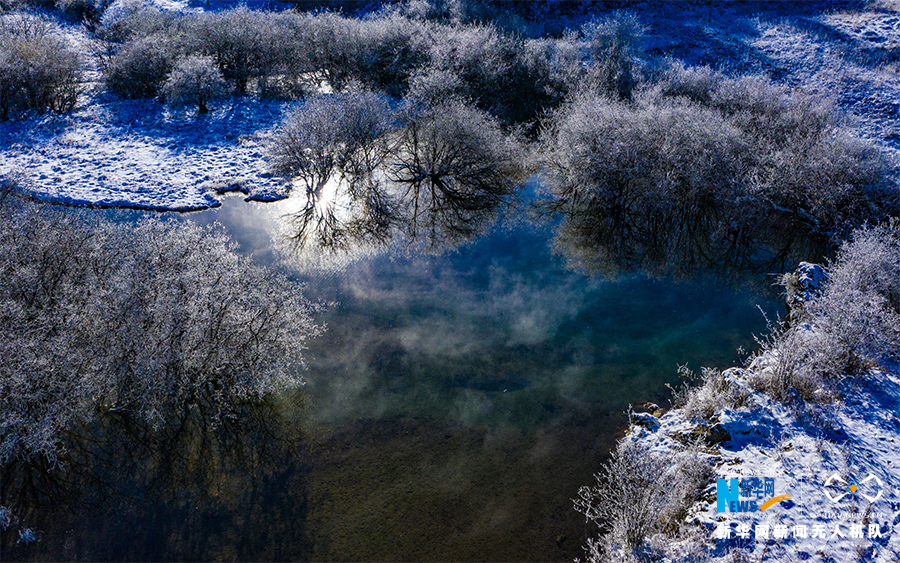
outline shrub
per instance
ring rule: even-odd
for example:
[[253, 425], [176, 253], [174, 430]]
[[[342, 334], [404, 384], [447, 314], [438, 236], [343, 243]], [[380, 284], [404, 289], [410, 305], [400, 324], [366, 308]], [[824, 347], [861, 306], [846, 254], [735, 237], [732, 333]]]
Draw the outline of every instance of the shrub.
[[584, 514], [587, 519], [600, 526], [603, 533], [601, 538], [588, 541], [587, 551], [591, 562], [630, 560], [651, 534], [659, 532], [672, 532], [672, 528], [677, 529], [686, 509], [696, 498], [705, 485], [710, 473], [709, 463], [697, 452], [689, 449], [678, 454], [676, 458], [658, 456], [626, 436], [611, 453], [610, 459], [596, 476], [597, 484], [591, 487], [583, 486], [574, 502], [576, 510]]
[[175, 13], [161, 10], [155, 6], [136, 0], [129, 2], [116, 2], [105, 11], [100, 19], [100, 25], [96, 32], [97, 36], [105, 41], [122, 44], [157, 34], [166, 34], [173, 29], [179, 16]]
[[259, 93], [262, 97], [296, 99], [305, 97], [308, 93], [318, 90], [320, 85], [320, 74], [314, 63], [315, 53], [311, 48], [308, 39], [311, 17], [291, 12], [281, 12], [267, 15], [271, 46], [270, 44], [267, 64], [262, 69], [258, 81]]
[[113, 56], [106, 70], [105, 79], [107, 88], [114, 93], [126, 99], [148, 98], [158, 96], [179, 52], [170, 39], [162, 35], [151, 35], [129, 43]]
[[614, 273], [622, 269], [645, 268], [651, 270], [671, 268], [675, 255], [680, 255], [679, 263], [692, 265], [708, 256], [714, 260], [736, 249], [733, 233], [726, 232], [715, 238], [722, 222], [728, 220], [735, 205], [745, 158], [745, 145], [738, 130], [717, 112], [688, 103], [624, 103], [587, 91], [574, 97], [560, 108], [551, 128], [544, 132], [539, 163], [560, 209], [568, 215], [557, 242], [575, 259], [591, 269]]
[[839, 116], [826, 100], [774, 85], [766, 78], [757, 76], [728, 79], [706, 68], [689, 69], [676, 65], [668, 71], [659, 88], [665, 96], [688, 97], [718, 111], [740, 130], [752, 157], [743, 181], [745, 193], [762, 207], [757, 217], [772, 209], [799, 223], [805, 223], [808, 230], [844, 237], [863, 220], [877, 221], [885, 217], [896, 205], [895, 188], [886, 181], [888, 166], [883, 154], [873, 145], [849, 134]]
[[446, 99], [434, 106], [424, 105], [419, 98], [412, 99], [396, 119], [384, 100], [370, 93], [327, 95], [312, 99], [287, 119], [274, 136], [268, 155], [273, 172], [306, 189], [307, 205], [298, 218], [298, 243], [314, 236], [325, 247], [340, 247], [359, 237], [384, 241], [395, 227], [413, 238], [419, 236], [436, 245], [469, 237], [480, 229], [500, 204], [508, 200], [521, 178], [515, 141], [506, 136], [495, 119], [457, 99]]
[[582, 33], [588, 41], [588, 50], [591, 61], [589, 80], [603, 92], [623, 100], [630, 99], [639, 77], [640, 57], [642, 50], [641, 42], [646, 30], [635, 15], [619, 12], [608, 18], [590, 21], [582, 26]]
[[543, 170], [553, 202], [551, 208], [567, 213], [558, 242], [565, 252], [590, 269], [611, 273], [643, 266], [665, 274], [695, 271], [698, 267], [714, 266], [720, 271], [736, 268], [753, 268], [789, 255], [795, 240], [842, 235], [863, 221], [879, 221], [898, 207], [897, 187], [889, 180], [886, 159], [874, 145], [846, 134], [828, 103], [797, 93], [791, 93], [760, 78], [728, 79], [708, 69], [688, 69], [674, 65], [657, 84], [634, 95], [632, 101], [615, 100], [599, 91], [576, 92], [546, 121], [536, 166]]
[[407, 231], [413, 237], [421, 235], [434, 245], [467, 238], [475, 234], [493, 214], [497, 206], [507, 201], [522, 179], [516, 141], [504, 134], [497, 120], [460, 100], [452, 99], [432, 107], [408, 107], [396, 146], [385, 169], [387, 177], [402, 195], [402, 207], [406, 212]]
[[409, 83], [410, 87], [407, 97], [412, 103], [428, 106], [435, 105], [451, 99], [459, 99], [463, 97], [466, 91], [466, 87], [462, 80], [455, 72], [448, 70], [442, 70], [429, 67], [412, 76]]
[[166, 102], [172, 105], [196, 105], [199, 113], [208, 113], [207, 103], [211, 100], [224, 96], [227, 92], [227, 84], [217, 66], [211, 58], [199, 56], [188, 56], [177, 63], [166, 79], [161, 92]]
[[77, 53], [69, 47], [58, 28], [45, 19], [25, 14], [13, 14], [4, 17], [0, 23], [0, 120], [6, 120], [19, 113], [31, 110], [41, 113], [52, 111], [61, 113], [71, 110], [76, 104], [81, 88], [80, 83], [82, 63]]
[[[391, 127], [392, 113], [386, 101], [372, 93], [363, 93], [328, 95], [312, 98], [288, 117], [275, 133], [267, 155], [272, 172], [305, 189], [306, 205], [295, 217], [297, 232], [295, 240], [301, 245], [313, 237], [323, 247], [342, 247], [354, 236], [370, 235], [379, 238], [385, 235], [392, 217], [391, 206], [375, 173], [382, 165], [387, 155], [387, 134]], [[343, 215], [338, 214], [338, 202], [342, 205]]]
[[112, 2], [112, 0], [56, 0], [55, 7], [63, 13], [66, 17], [76, 21], [82, 21], [91, 24], [96, 22], [104, 11]]
[[724, 372], [713, 368], [702, 368], [698, 384], [692, 384], [698, 377], [686, 366], [679, 366], [679, 373], [684, 381], [680, 390], [669, 386], [672, 393], [671, 405], [675, 408], [680, 408], [686, 417], [691, 420], [701, 419], [709, 420], [718, 412], [725, 408], [735, 409], [746, 406], [750, 392], [734, 382], [733, 377], [728, 371]]
[[199, 16], [188, 20], [185, 33], [195, 42], [194, 50], [214, 59], [225, 79], [233, 83], [237, 95], [246, 94], [250, 80], [269, 74], [276, 62], [279, 49], [277, 44], [275, 16], [265, 12], [257, 12], [241, 7], [221, 12], [206, 12]]
[[320, 330], [311, 319], [316, 307], [302, 297], [298, 286], [281, 275], [259, 267], [235, 253], [235, 247], [225, 236], [188, 224], [144, 219], [133, 225], [115, 224], [70, 211], [59, 211], [37, 206], [18, 208], [6, 203], [0, 209], [0, 269], [0, 338], [4, 352], [0, 358], [0, 465], [15, 458], [42, 455], [55, 460], [58, 435], [73, 425], [87, 423], [95, 413], [115, 412], [135, 423], [150, 425], [177, 424], [189, 412], [199, 412], [213, 426], [247, 401], [253, 402], [274, 391], [297, 384], [305, 341]]
[[811, 297], [802, 304], [791, 325], [780, 325], [770, 339], [764, 343], [763, 349], [756, 361], [753, 384], [781, 399], [788, 399], [793, 391], [803, 400], [821, 402], [833, 399], [837, 395], [836, 383], [847, 377], [857, 375], [870, 369], [891, 366], [900, 355], [900, 224], [894, 219], [883, 226], [859, 228], [841, 248], [836, 258], [828, 267], [829, 277], [820, 293]]
[[370, 88], [380, 90], [393, 97], [402, 97], [408, 89], [410, 76], [429, 62], [429, 50], [434, 40], [429, 26], [395, 14], [390, 14], [382, 17], [364, 20], [358, 25], [357, 48], [353, 63], [354, 77]]
[[[519, 87], [531, 79], [521, 59], [523, 45], [521, 41], [504, 34], [492, 25], [469, 25], [456, 27], [445, 27], [432, 46], [430, 54], [431, 66], [438, 70], [448, 71], [459, 77], [465, 85], [465, 95], [475, 101], [480, 108], [488, 111], [506, 121], [513, 121], [515, 113], [521, 109], [517, 98], [520, 94]], [[542, 81], [533, 81], [540, 87]]]

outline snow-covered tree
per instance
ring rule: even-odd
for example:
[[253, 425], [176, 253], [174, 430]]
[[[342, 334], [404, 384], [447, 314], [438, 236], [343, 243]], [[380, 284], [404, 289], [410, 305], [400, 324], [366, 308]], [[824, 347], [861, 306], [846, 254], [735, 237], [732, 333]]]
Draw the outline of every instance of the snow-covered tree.
[[114, 93], [126, 99], [148, 98], [157, 96], [172, 68], [179, 51], [174, 42], [163, 34], [154, 34], [134, 40], [121, 47], [110, 59], [105, 72], [105, 81], [108, 88]]
[[185, 105], [196, 105], [199, 113], [208, 113], [208, 101], [224, 96], [228, 90], [228, 86], [219, 69], [211, 57], [192, 55], [182, 59], [176, 63], [162, 87], [161, 93], [166, 102], [174, 106]]
[[58, 27], [45, 18], [23, 13], [13, 13], [0, 19], [0, 120], [6, 120], [20, 112], [31, 110], [43, 113], [48, 111], [63, 112], [71, 110], [76, 104], [80, 90], [80, 79], [82, 71], [82, 62], [78, 54], [69, 46]]

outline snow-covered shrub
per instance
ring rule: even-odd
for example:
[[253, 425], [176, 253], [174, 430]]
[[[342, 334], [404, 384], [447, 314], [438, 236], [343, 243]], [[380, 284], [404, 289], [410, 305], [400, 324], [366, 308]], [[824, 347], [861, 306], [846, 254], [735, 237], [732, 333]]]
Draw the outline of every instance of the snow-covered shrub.
[[259, 95], [266, 98], [300, 99], [319, 89], [322, 76], [315, 64], [316, 55], [310, 48], [308, 38], [311, 16], [288, 12], [268, 14], [269, 51], [266, 64], [261, 66], [257, 84]]
[[101, 40], [122, 44], [156, 34], [167, 34], [174, 28], [178, 17], [175, 12], [164, 11], [151, 4], [138, 0], [116, 2], [103, 13], [96, 34]]
[[476, 25], [442, 27], [432, 45], [430, 54], [431, 68], [450, 72], [459, 77], [465, 85], [465, 96], [476, 101], [479, 108], [487, 110], [504, 121], [510, 122], [532, 117], [535, 110], [533, 100], [540, 97], [546, 83], [546, 76], [540, 76], [541, 65], [529, 65], [535, 59], [526, 57], [532, 51], [527, 51], [522, 40], [503, 33], [493, 25]]
[[31, 110], [43, 113], [48, 111], [63, 112], [71, 110], [77, 102], [81, 87], [82, 62], [77, 52], [71, 48], [56, 25], [41, 17], [20, 13], [4, 17], [0, 23], [0, 120], [6, 120], [18, 113]]
[[224, 96], [228, 91], [228, 85], [214, 61], [209, 57], [192, 55], [178, 61], [166, 79], [161, 90], [161, 94], [167, 103], [174, 106], [193, 105], [197, 106], [199, 114], [208, 112], [208, 101]]
[[728, 79], [708, 69], [689, 69], [675, 65], [653, 86], [636, 91], [632, 100], [622, 101], [589, 88], [574, 92], [546, 121], [536, 166], [544, 171], [554, 208], [568, 214], [559, 242], [567, 254], [589, 269], [614, 273], [623, 268], [657, 268], [667, 274], [713, 266], [724, 272], [729, 267], [748, 267], [788, 254], [797, 239], [843, 234], [865, 221], [879, 221], [900, 205], [897, 187], [890, 182], [885, 158], [875, 145], [848, 135], [828, 103], [777, 87], [759, 77]]
[[[300, 245], [313, 238], [323, 247], [342, 247], [355, 235], [366, 234], [378, 237], [385, 235], [392, 212], [375, 173], [382, 165], [388, 153], [387, 135], [392, 125], [392, 111], [384, 99], [370, 92], [326, 95], [310, 99], [300, 108], [289, 116], [275, 133], [266, 153], [272, 172], [305, 189], [306, 205], [295, 217], [297, 232], [295, 239]], [[338, 201], [342, 206], [343, 215], [338, 217]]]
[[[740, 175], [745, 166], [745, 144], [739, 131], [715, 111], [684, 102], [654, 103], [617, 101], [595, 92], [585, 91], [574, 96], [559, 109], [543, 135], [538, 161], [559, 209], [567, 214], [558, 242], [571, 258], [590, 269], [611, 273], [631, 268], [665, 269], [681, 263], [689, 266], [708, 258], [716, 259], [738, 249], [732, 232], [720, 232], [720, 226], [736, 207]], [[694, 255], [684, 251], [697, 248]]]
[[765, 77], [754, 76], [731, 79], [707, 68], [688, 68], [675, 64], [667, 71], [651, 98], [660, 93], [663, 97], [687, 98], [720, 112], [732, 125], [740, 130], [752, 159], [741, 181], [748, 200], [760, 206], [755, 212], [758, 217], [775, 211], [785, 215], [784, 219], [804, 224], [809, 229], [823, 233], [846, 236], [853, 227], [864, 220], [881, 220], [898, 204], [895, 190], [884, 181], [888, 167], [884, 157], [875, 146], [851, 135], [830, 103], [823, 99], [775, 85]]
[[466, 90], [465, 85], [460, 77], [454, 72], [450, 70], [442, 70], [429, 67], [422, 70], [410, 78], [407, 99], [415, 104], [434, 105], [453, 98], [462, 98]]
[[187, 21], [185, 32], [194, 44], [194, 51], [210, 56], [215, 60], [225, 78], [234, 84], [235, 91], [240, 95], [246, 94], [250, 80], [269, 74], [276, 63], [280, 50], [275, 32], [277, 28], [276, 16], [266, 12], [251, 11], [244, 7], [218, 12], [206, 12]]
[[390, 14], [382, 17], [363, 20], [358, 27], [356, 52], [352, 62], [354, 77], [368, 87], [382, 91], [391, 96], [400, 97], [406, 93], [410, 76], [429, 61], [429, 49], [434, 40], [429, 26], [396, 14]]
[[835, 397], [834, 383], [867, 370], [890, 365], [900, 357], [900, 222], [893, 220], [881, 226], [864, 228], [855, 231], [851, 239], [843, 245], [834, 261], [828, 267], [829, 277], [821, 293], [806, 301], [790, 326], [782, 326], [765, 345], [758, 359], [753, 381], [754, 385], [780, 398], [789, 398], [792, 389], [804, 400], [822, 402]]
[[65, 15], [66, 17], [76, 21], [83, 21], [89, 23], [96, 22], [107, 7], [111, 4], [113, 0], [56, 0], [55, 7]]
[[632, 14], [619, 12], [608, 18], [591, 20], [582, 27], [582, 32], [588, 42], [588, 51], [592, 62], [588, 80], [602, 91], [623, 100], [630, 99], [639, 77], [640, 69], [641, 41], [646, 31], [636, 16]]
[[487, 113], [457, 99], [450, 99], [432, 107], [409, 107], [403, 118], [404, 124], [386, 167], [386, 175], [403, 193], [402, 209], [406, 210], [407, 229], [412, 236], [422, 235], [433, 243], [464, 239], [476, 233], [487, 219], [493, 216], [497, 206], [506, 201], [522, 180], [520, 150], [516, 141], [503, 132], [498, 121]]
[[679, 366], [679, 373], [684, 380], [681, 388], [676, 389], [669, 385], [672, 395], [671, 401], [673, 408], [680, 408], [689, 420], [703, 419], [708, 420], [717, 412], [725, 408], [736, 409], [746, 405], [749, 397], [749, 392], [737, 385], [729, 378], [727, 373], [714, 368], [702, 368], [698, 383], [697, 376], [686, 366]]
[[705, 485], [710, 473], [709, 463], [696, 451], [690, 448], [674, 457], [656, 455], [627, 437], [618, 443], [609, 460], [596, 476], [597, 483], [591, 487], [583, 486], [574, 501], [576, 510], [584, 514], [588, 520], [598, 525], [602, 533], [601, 537], [589, 539], [587, 547], [588, 560], [594, 562], [630, 561], [652, 534], [664, 532], [672, 533], [678, 529], [686, 509], [696, 498]]
[[105, 84], [110, 91], [126, 99], [132, 99], [154, 97], [158, 95], [178, 55], [178, 48], [165, 35], [155, 34], [128, 43], [112, 56], [105, 73]]
[[684, 97], [702, 104], [709, 104], [725, 79], [724, 75], [707, 66], [689, 67], [678, 61], [670, 61], [669, 66], [665, 71], [658, 85], [662, 95], [669, 97]]
[[91, 420], [97, 414], [112, 412], [137, 424], [153, 427], [179, 423], [190, 411], [214, 425], [245, 404], [299, 382], [305, 341], [320, 330], [311, 317], [317, 308], [302, 296], [299, 286], [282, 275], [257, 266], [235, 252], [235, 245], [222, 235], [188, 223], [153, 220], [114, 224], [86, 214], [31, 205], [20, 208], [6, 202], [0, 209], [0, 453], [0, 465], [20, 457], [42, 456], [55, 460], [60, 433]]

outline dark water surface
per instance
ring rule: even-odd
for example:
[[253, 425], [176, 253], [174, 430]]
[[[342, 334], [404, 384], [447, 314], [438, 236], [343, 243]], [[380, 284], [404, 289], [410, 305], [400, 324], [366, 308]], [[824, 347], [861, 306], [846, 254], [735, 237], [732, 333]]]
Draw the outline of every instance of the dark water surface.
[[[236, 453], [206, 446], [197, 434], [185, 433], [186, 460], [171, 464], [165, 478], [143, 478], [161, 465], [156, 446], [142, 454], [131, 448], [129, 471], [111, 462], [96, 493], [85, 492], [98, 477], [76, 479], [80, 497], [99, 500], [32, 514], [34, 526], [43, 532], [40, 543], [16, 546], [10, 558], [218, 560], [301, 559], [351, 561], [564, 561], [580, 556], [586, 530], [583, 517], [572, 509], [572, 499], [580, 485], [589, 484], [624, 424], [627, 405], [651, 401], [667, 406], [665, 384], [677, 382], [677, 365], [728, 367], [742, 362], [737, 348], [753, 349], [752, 335], [766, 331], [760, 304], [771, 316], [781, 309], [776, 297], [701, 281], [685, 283], [633, 276], [610, 282], [571, 271], [551, 249], [552, 228], [528, 224], [500, 226], [471, 243], [438, 256], [396, 251], [364, 254], [325, 265], [306, 261], [294, 275], [308, 284], [307, 296], [333, 303], [322, 318], [329, 330], [309, 345], [305, 388], [274, 405], [269, 421], [246, 425], [234, 439]], [[264, 264], [274, 261], [272, 238], [279, 205], [246, 204], [230, 197], [221, 208], [182, 217], [203, 223], [219, 221], [245, 252]]]

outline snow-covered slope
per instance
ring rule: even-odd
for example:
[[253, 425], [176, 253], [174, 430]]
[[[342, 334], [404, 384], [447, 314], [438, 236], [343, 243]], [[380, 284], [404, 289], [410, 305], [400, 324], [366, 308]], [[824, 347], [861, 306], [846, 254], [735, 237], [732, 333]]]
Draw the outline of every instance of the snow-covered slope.
[[[706, 450], [716, 469], [701, 499], [690, 509], [688, 521], [699, 524], [701, 541], [714, 548], [712, 560], [731, 561], [738, 550], [751, 561], [900, 561], [900, 377], [893, 373], [874, 372], [865, 378], [844, 384], [844, 400], [825, 405], [784, 404], [750, 388], [746, 381], [751, 371], [770, 369], [771, 357], [763, 356], [746, 369], [727, 370], [725, 377], [750, 395], [745, 406], [738, 409], [721, 409], [708, 421], [692, 421], [678, 408], [657, 419], [647, 414], [638, 415], [640, 424], [633, 426], [627, 439], [634, 440], [657, 455], [671, 455], [692, 438], [709, 435], [714, 443]], [[774, 493], [740, 495], [740, 500], [752, 499], [760, 505], [774, 496], [789, 494], [790, 498], [760, 512], [718, 512], [718, 479], [774, 478]], [[776, 526], [783, 526], [785, 537], [778, 538]], [[768, 525], [768, 539], [761, 537]], [[864, 495], [878, 499], [871, 503]]]

